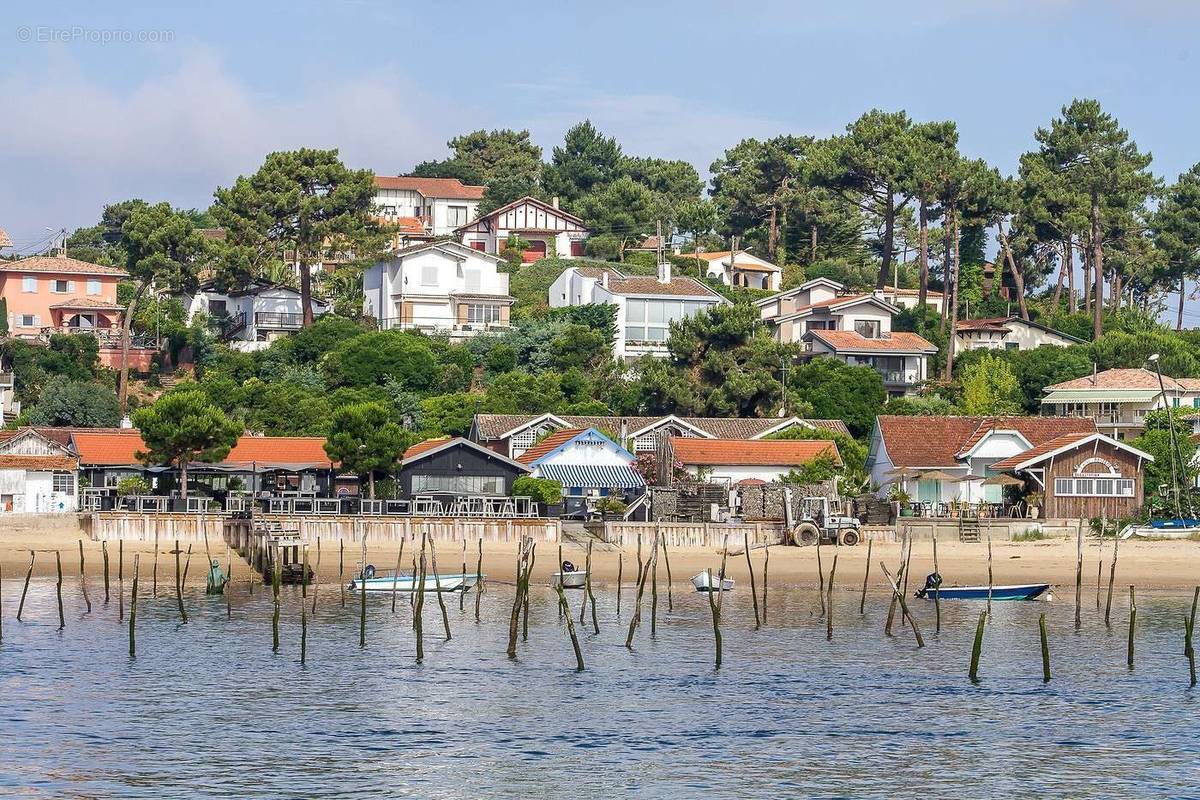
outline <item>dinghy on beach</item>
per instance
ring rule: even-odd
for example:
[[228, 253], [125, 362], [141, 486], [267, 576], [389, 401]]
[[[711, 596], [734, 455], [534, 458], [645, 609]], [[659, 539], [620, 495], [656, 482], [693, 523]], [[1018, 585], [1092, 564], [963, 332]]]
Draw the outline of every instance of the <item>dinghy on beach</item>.
[[[710, 583], [710, 574], [706, 571], [693, 576], [691, 579], [692, 584], [698, 592], [708, 592], [715, 591], [728, 592], [733, 590], [734, 586], [734, 579], [714, 577]], [[719, 588], [716, 587], [719, 582]]]
[[1173, 519], [1151, 520], [1149, 524], [1139, 525], [1129, 525], [1121, 531], [1120, 538], [1127, 539], [1134, 537], [1156, 539], [1185, 539], [1200, 535], [1200, 519], [1185, 518]]
[[[401, 575], [397, 576], [372, 576], [365, 579], [360, 578], [352, 580], [347, 589], [352, 592], [360, 591], [360, 585], [367, 593], [410, 593], [420, 588], [420, 579], [413, 576]], [[426, 575], [424, 583], [424, 592], [467, 592], [475, 586], [479, 577], [475, 574], [449, 574], [440, 576]]]

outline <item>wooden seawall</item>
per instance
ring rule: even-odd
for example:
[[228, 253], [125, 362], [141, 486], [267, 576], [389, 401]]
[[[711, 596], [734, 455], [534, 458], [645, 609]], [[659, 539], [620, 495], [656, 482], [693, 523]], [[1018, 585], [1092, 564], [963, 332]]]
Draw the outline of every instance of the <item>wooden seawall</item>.
[[[258, 515], [255, 522], [278, 525], [297, 532], [312, 542], [318, 537], [326, 541], [345, 540], [359, 542], [364, 535], [372, 542], [410, 540], [419, 536], [423, 526], [436, 541], [456, 541], [482, 539], [486, 542], [518, 542], [523, 535], [540, 542], [558, 542], [561, 530], [558, 519], [475, 519], [432, 517], [427, 518], [413, 517], [386, 518], [338, 516], [329, 517]], [[94, 541], [119, 540], [154, 541], [157, 534], [161, 541], [178, 540], [182, 543], [202, 543], [206, 534], [214, 542], [222, 540], [227, 525], [249, 525], [249, 520], [236, 520], [225, 514], [141, 514], [122, 512], [101, 512], [81, 517], [81, 529]]]
[[656, 531], [669, 548], [719, 548], [727, 535], [731, 547], [736, 544], [741, 547], [747, 535], [751, 545], [778, 544], [783, 542], [784, 532], [782, 526], [767, 523], [719, 524], [676, 522], [606, 522], [604, 535], [605, 541], [627, 548], [636, 547], [638, 535], [647, 543], [652, 541]]

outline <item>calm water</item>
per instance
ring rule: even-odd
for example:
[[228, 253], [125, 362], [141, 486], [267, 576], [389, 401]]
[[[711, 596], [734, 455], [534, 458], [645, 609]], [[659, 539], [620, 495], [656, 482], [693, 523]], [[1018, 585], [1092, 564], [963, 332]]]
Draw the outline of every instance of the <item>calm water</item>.
[[[623, 647], [625, 625], [615, 620], [612, 595], [601, 596], [601, 635], [581, 632], [588, 669], [579, 675], [548, 589], [534, 593], [529, 638], [515, 663], [504, 658], [512, 587], [495, 585], [485, 597], [482, 625], [451, 600], [452, 641], [442, 643], [436, 601], [426, 603], [426, 662], [415, 665], [407, 602], [392, 616], [389, 598], [369, 598], [369, 648], [358, 649], [357, 605], [338, 608], [336, 588], [322, 587], [321, 609], [309, 629], [308, 665], [299, 666], [299, 590], [287, 592], [280, 653], [271, 654], [269, 596], [236, 587], [231, 621], [221, 599], [189, 595], [190, 624], [178, 625], [172, 598], [142, 599], [138, 616], [139, 652], [131, 661], [115, 601], [104, 607], [93, 583], [94, 614], [84, 616], [75, 582], [67, 582], [67, 630], [58, 633], [52, 581], [31, 586], [24, 624], [14, 620], [18, 584], [4, 585], [4, 640], [0, 647], [0, 795], [28, 797], [510, 797], [571, 798], [625, 795], [657, 798], [916, 795], [984, 798], [1015, 791], [1023, 796], [1200, 797], [1200, 723], [1197, 692], [1188, 688], [1182, 638], [1183, 597], [1148, 597], [1139, 601], [1136, 670], [1125, 668], [1126, 599], [1117, 604], [1111, 633], [1089, 608], [1082, 633], [1073, 631], [1073, 602], [997, 604], [987, 634], [979, 686], [968, 683], [966, 669], [978, 606], [945, 603], [943, 634], [934, 635], [932, 605], [916, 604], [929, 644], [918, 652], [907, 628], [884, 638], [885, 597], [874, 596], [860, 619], [856, 593], [838, 594], [835, 639], [827, 643], [814, 592], [772, 590], [769, 627], [753, 632], [748, 594], [727, 597], [724, 667], [713, 671], [707, 601], [680, 591], [651, 641], [647, 617], [632, 654]], [[1036, 615], [1049, 614], [1054, 681], [1042, 685]]]

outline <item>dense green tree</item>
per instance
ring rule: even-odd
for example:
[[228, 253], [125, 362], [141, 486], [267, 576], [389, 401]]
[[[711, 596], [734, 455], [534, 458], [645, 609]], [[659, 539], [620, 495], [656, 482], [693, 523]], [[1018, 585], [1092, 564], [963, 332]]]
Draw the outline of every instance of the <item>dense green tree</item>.
[[869, 366], [851, 366], [833, 358], [814, 358], [793, 370], [789, 377], [789, 384], [811, 407], [814, 418], [843, 419], [853, 436], [860, 438], [867, 436], [873, 427], [875, 418], [881, 412], [887, 397], [880, 374]]
[[304, 149], [271, 153], [257, 172], [250, 176], [240, 176], [231, 187], [216, 189], [214, 214], [227, 231], [227, 257], [223, 263], [240, 265], [236, 276], [226, 276], [227, 282], [242, 283], [260, 276], [267, 263], [281, 258], [284, 251], [292, 251], [299, 274], [303, 326], [312, 325], [312, 267], [332, 252], [350, 251], [364, 258], [381, 245], [372, 214], [372, 200], [375, 192], [373, 171], [348, 169], [339, 159], [337, 150]]
[[942, 212], [936, 207], [941, 198], [941, 189], [945, 182], [945, 177], [958, 162], [960, 157], [957, 151], [958, 134], [955, 122], [939, 122], [919, 123], [913, 127], [912, 134], [911, 169], [908, 175], [912, 191], [918, 206], [917, 219], [918, 229], [917, 244], [919, 307], [925, 307], [930, 276], [929, 261], [930, 249], [929, 222]]
[[1155, 244], [1165, 257], [1170, 277], [1177, 282], [1179, 294], [1176, 319], [1176, 330], [1182, 330], [1186, 291], [1185, 286], [1186, 281], [1200, 276], [1200, 164], [1196, 164], [1189, 170], [1181, 175], [1173, 185], [1169, 187], [1150, 221], [1155, 235]]
[[342, 469], [368, 479], [369, 485], [368, 498], [375, 499], [376, 475], [390, 475], [404, 451], [416, 441], [416, 436], [406, 431], [392, 419], [388, 406], [382, 403], [357, 403], [339, 407], [334, 410], [330, 423], [330, 431], [324, 449], [331, 460], [339, 463]]
[[[447, 144], [453, 153], [449, 162], [439, 162], [447, 167], [437, 172], [437, 176], [458, 177], [467, 182], [487, 187], [478, 212], [484, 214], [526, 195], [541, 197], [545, 194], [541, 189], [543, 165], [541, 148], [531, 142], [529, 132], [506, 129], [491, 130], [477, 130], [451, 139]], [[434, 171], [425, 164], [418, 168], [426, 175]]]
[[154, 404], [137, 410], [133, 416], [134, 426], [139, 429], [146, 450], [137, 454], [146, 464], [167, 464], [176, 466], [180, 471], [180, 482], [182, 497], [186, 498], [188, 493], [188, 464], [196, 462], [216, 462], [222, 460], [236, 443], [243, 427], [229, 418], [199, 390], [189, 389], [182, 391], [174, 391], [162, 396]]
[[29, 424], [41, 426], [92, 427], [114, 427], [120, 422], [120, 411], [116, 395], [110, 388], [89, 382], [74, 381], [62, 374], [49, 379], [42, 390], [39, 400], [29, 417]]
[[568, 210], [576, 210], [578, 201], [585, 195], [602, 190], [618, 178], [626, 174], [623, 169], [623, 156], [620, 146], [615, 139], [602, 135], [588, 119], [570, 128], [566, 133], [563, 145], [554, 147], [550, 162], [543, 170], [543, 184], [548, 195], [558, 196]]
[[501, 414], [535, 414], [560, 410], [565, 401], [560, 382], [560, 376], [553, 372], [545, 372], [535, 375], [522, 370], [515, 370], [497, 376], [488, 388], [485, 403], [486, 412]]
[[127, 409], [130, 335], [131, 326], [137, 312], [138, 303], [152, 285], [161, 290], [179, 290], [189, 288], [195, 281], [205, 250], [205, 243], [188, 214], [172, 209], [166, 202], [153, 205], [137, 205], [132, 208], [122, 223], [120, 244], [125, 256], [124, 267], [135, 284], [135, 289], [128, 302], [122, 320], [121, 364], [118, 387], [118, 396], [122, 414]]
[[577, 212], [585, 221], [590, 230], [597, 236], [609, 235], [619, 242], [617, 256], [623, 259], [625, 248], [655, 231], [657, 221], [661, 218], [663, 209], [661, 203], [650, 190], [627, 176], [622, 176], [598, 191], [581, 197], [577, 205]]
[[681, 217], [687, 203], [699, 202], [704, 183], [695, 167], [687, 161], [645, 157], [627, 157], [621, 160], [621, 170], [637, 183], [651, 190], [669, 211], [667, 216], [680, 230], [689, 231], [696, 229], [683, 227]]
[[711, 164], [714, 203], [722, 223], [722, 232], [731, 235], [761, 234], [763, 248], [767, 257], [778, 262], [785, 259], [779, 248], [781, 240], [780, 232], [787, 229], [786, 213], [794, 194], [806, 188], [804, 162], [813, 141], [810, 137], [780, 136], [764, 141], [751, 138], [742, 141]]
[[331, 386], [361, 387], [373, 384], [381, 386], [390, 379], [398, 381], [411, 390], [422, 391], [432, 386], [437, 376], [436, 366], [437, 362], [427, 339], [418, 334], [393, 330], [366, 333], [342, 341], [322, 359], [321, 365]]
[[964, 414], [976, 416], [1016, 415], [1022, 410], [1023, 398], [1019, 382], [1008, 362], [1000, 356], [985, 354], [963, 370], [961, 379], [962, 395], [962, 410]]
[[[1130, 445], [1153, 456], [1154, 460], [1143, 464], [1143, 485], [1148, 507], [1174, 515], [1180, 512], [1185, 516], [1194, 515], [1191, 487], [1195, 486], [1198, 475], [1197, 458], [1197, 445], [1191, 439], [1191, 424], [1183, 417], [1184, 411], [1163, 409], [1147, 413], [1143, 434], [1130, 441]], [[1174, 505], [1179, 498], [1179, 506]]]
[[430, 436], [466, 436], [470, 431], [474, 416], [479, 410], [484, 399], [481, 395], [461, 392], [430, 397], [421, 401], [421, 420], [423, 432]]

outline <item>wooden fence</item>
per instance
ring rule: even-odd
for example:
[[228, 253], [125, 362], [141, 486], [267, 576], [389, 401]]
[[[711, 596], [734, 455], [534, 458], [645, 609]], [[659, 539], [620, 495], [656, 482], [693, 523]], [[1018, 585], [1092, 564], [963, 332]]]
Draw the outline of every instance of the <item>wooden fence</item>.
[[657, 531], [669, 548], [719, 548], [727, 535], [731, 548], [735, 545], [740, 547], [747, 535], [752, 546], [758, 544], [780, 544], [784, 539], [784, 530], [782, 526], [768, 523], [721, 524], [674, 522], [606, 522], [603, 536], [606, 541], [628, 549], [636, 546], [639, 533], [647, 546]]
[[[357, 542], [365, 535], [371, 542], [410, 540], [419, 535], [423, 526], [436, 541], [456, 541], [482, 539], [486, 542], [517, 542], [523, 534], [541, 542], [558, 542], [561, 531], [558, 519], [483, 519], [402, 517], [398, 518], [330, 517], [257, 515], [256, 522], [276, 524], [299, 533], [311, 541], [318, 537], [330, 541], [344, 539]], [[98, 512], [81, 518], [83, 531], [95, 541], [116, 540], [154, 541], [156, 533], [161, 541], [202, 542], [206, 534], [212, 542], [221, 541], [226, 523], [238, 524], [227, 515], [205, 514], [141, 514], [121, 512]]]

